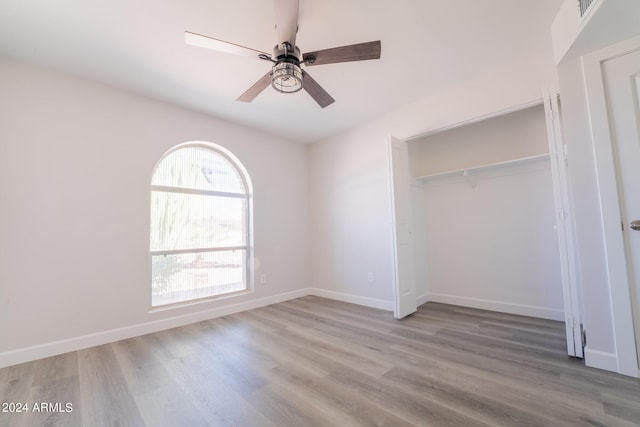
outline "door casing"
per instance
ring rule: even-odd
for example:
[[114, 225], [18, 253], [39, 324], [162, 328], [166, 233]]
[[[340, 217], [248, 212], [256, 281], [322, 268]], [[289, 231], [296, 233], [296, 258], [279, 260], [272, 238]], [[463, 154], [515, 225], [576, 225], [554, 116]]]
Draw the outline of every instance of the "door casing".
[[630, 286], [624, 238], [621, 232], [622, 217], [620, 209], [621, 203], [618, 189], [616, 163], [613, 149], [602, 63], [606, 61], [640, 49], [640, 37], [636, 37], [583, 56], [582, 60], [594, 153], [602, 217], [602, 224], [605, 243], [608, 283], [611, 295], [611, 305], [614, 329], [617, 372], [634, 377], [639, 376], [632, 311]]

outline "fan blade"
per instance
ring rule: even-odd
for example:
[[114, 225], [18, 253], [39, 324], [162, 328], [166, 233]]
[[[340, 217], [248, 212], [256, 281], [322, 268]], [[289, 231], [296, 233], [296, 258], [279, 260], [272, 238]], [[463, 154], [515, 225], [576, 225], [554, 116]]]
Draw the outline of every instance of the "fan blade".
[[310, 52], [303, 54], [303, 61], [306, 66], [365, 60], [379, 59], [381, 55], [381, 41], [372, 41], [369, 42], [345, 46]]
[[303, 70], [303, 89], [319, 104], [321, 108], [324, 108], [336, 101], [308, 74]]
[[266, 88], [271, 82], [271, 77], [272, 71], [270, 71], [266, 74], [253, 85], [239, 97], [238, 96], [237, 101], [244, 102], [250, 102]]
[[284, 42], [288, 42], [293, 47], [295, 47], [296, 36], [298, 24], [299, 0], [274, 0], [274, 5], [276, 21], [277, 42], [279, 47]]
[[266, 55], [269, 59], [272, 55], [232, 43], [187, 31], [185, 31], [185, 43], [189, 45], [200, 47], [226, 53], [256, 58], [260, 58], [261, 55]]

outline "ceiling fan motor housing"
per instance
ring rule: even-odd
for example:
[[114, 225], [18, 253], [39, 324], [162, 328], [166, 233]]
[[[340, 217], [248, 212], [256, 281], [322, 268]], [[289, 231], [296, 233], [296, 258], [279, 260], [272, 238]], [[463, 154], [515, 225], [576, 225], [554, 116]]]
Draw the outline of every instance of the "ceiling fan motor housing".
[[300, 66], [300, 51], [297, 46], [293, 47], [287, 42], [274, 46], [274, 52], [275, 64], [272, 68], [272, 87], [276, 90], [283, 93], [293, 93], [302, 89], [303, 85], [303, 75]]

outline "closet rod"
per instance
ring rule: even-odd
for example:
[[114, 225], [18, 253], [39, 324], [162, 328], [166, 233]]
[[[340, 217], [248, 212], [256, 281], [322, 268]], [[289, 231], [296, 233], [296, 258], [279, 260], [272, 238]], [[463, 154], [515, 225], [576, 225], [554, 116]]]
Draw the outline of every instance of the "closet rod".
[[482, 165], [475, 166], [467, 168], [444, 172], [420, 176], [415, 177], [415, 179], [425, 181], [431, 179], [448, 176], [459, 175], [467, 176], [470, 172], [474, 172], [488, 169], [492, 169], [502, 167], [533, 162], [541, 160], [545, 160], [550, 158], [550, 153], [545, 153], [543, 154], [535, 155], [526, 157], [513, 159], [505, 161]]

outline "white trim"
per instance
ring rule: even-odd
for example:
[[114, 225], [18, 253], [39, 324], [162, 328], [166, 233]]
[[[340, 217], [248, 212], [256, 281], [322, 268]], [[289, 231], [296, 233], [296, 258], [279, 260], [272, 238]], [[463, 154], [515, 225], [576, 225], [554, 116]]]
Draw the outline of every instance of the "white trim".
[[430, 293], [424, 293], [424, 294], [417, 296], [417, 305], [418, 307], [430, 301], [429, 294]]
[[138, 324], [129, 326], [41, 344], [0, 353], [0, 368], [39, 359], [110, 343], [147, 334], [187, 325], [219, 317], [266, 306], [302, 297], [312, 295], [389, 311], [393, 311], [393, 302], [389, 301], [315, 288], [305, 288], [275, 295], [186, 314]]
[[[187, 314], [76, 337], [42, 344], [0, 353], [0, 368], [78, 350], [178, 327], [286, 301], [311, 295], [388, 311], [393, 311], [393, 301], [367, 297], [316, 288], [304, 288], [298, 290]], [[563, 320], [563, 315], [561, 311], [537, 307], [504, 303], [493, 301], [458, 297], [440, 294], [426, 293], [417, 297], [418, 306], [431, 301], [522, 315], [559, 320]]]
[[[42, 344], [0, 353], [0, 368], [78, 350], [178, 327], [286, 301], [311, 295], [388, 311], [393, 311], [393, 301], [360, 296], [316, 288], [304, 288], [298, 290], [187, 314], [71, 338]], [[559, 320], [563, 320], [563, 312], [544, 308], [502, 303], [493, 301], [458, 297], [440, 294], [426, 293], [417, 297], [418, 306], [431, 301], [516, 314]], [[591, 360], [598, 360], [595, 355]]]
[[[193, 188], [177, 187], [151, 184], [151, 191], [183, 194], [194, 195], [201, 195], [217, 197], [235, 198], [244, 199], [248, 199], [249, 195], [245, 193], [225, 192], [221, 191], [198, 189]], [[235, 167], [235, 163], [233, 166]]]
[[361, 296], [316, 288], [308, 288], [308, 294], [349, 303], [380, 309], [388, 311], [393, 311], [394, 307], [393, 301], [379, 299]]
[[428, 300], [434, 302], [449, 304], [465, 307], [469, 307], [493, 311], [513, 314], [547, 319], [560, 321], [564, 321], [564, 311], [557, 309], [519, 304], [469, 297], [464, 297], [453, 295], [434, 293], [427, 293]]
[[601, 65], [604, 61], [618, 57], [636, 50], [640, 49], [640, 36], [592, 53], [581, 58], [588, 104], [589, 122], [593, 144], [599, 198], [601, 210], [609, 289], [611, 298], [609, 302], [613, 320], [617, 365], [612, 371], [635, 377], [638, 377], [638, 364], [633, 326], [630, 287], [626, 262], [624, 238], [621, 228], [622, 223], [612, 140], [611, 140], [605, 90]]
[[273, 304], [309, 295], [309, 289], [306, 288], [271, 296], [196, 312], [105, 331], [42, 344], [0, 353], [0, 368], [91, 347], [182, 326]]
[[584, 354], [585, 365], [589, 367], [601, 369], [616, 372], [618, 368], [618, 363], [617, 359], [616, 354], [612, 353], [602, 352], [603, 351], [592, 350], [585, 346]]
[[181, 249], [163, 250], [150, 250], [150, 256], [174, 255], [183, 254], [206, 253], [211, 252], [232, 252], [250, 249], [246, 246], [229, 246], [225, 247], [205, 247]]

